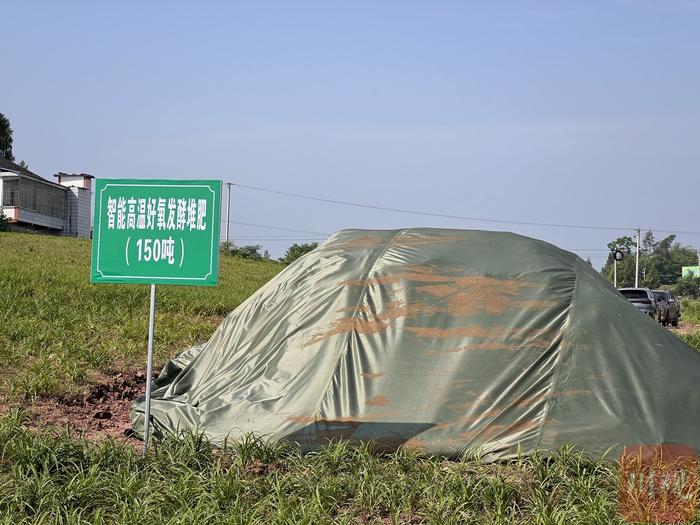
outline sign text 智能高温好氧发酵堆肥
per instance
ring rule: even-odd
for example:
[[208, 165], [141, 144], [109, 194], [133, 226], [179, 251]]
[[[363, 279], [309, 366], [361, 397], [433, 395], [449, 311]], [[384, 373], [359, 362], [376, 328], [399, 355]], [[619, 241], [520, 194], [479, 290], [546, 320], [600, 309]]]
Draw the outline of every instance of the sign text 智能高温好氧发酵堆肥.
[[98, 179], [95, 186], [95, 208], [91, 281], [95, 283], [190, 284], [201, 285], [214, 285], [217, 281], [221, 182], [208, 180], [203, 181], [189, 180], [182, 181], [162, 180]]

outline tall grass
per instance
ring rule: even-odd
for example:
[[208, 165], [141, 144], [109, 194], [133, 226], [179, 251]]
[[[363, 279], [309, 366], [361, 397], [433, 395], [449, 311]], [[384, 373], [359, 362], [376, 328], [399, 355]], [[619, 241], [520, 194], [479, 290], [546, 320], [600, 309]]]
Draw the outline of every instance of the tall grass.
[[293, 445], [269, 443], [251, 436], [218, 450], [194, 433], [158, 442], [148, 457], [142, 457], [129, 446], [111, 440], [97, 445], [70, 436], [28, 433], [22, 426], [23, 414], [16, 410], [0, 421], [0, 523], [17, 524], [65, 523], [78, 524], [204, 524], [232, 523], [237, 524], [463, 523], [572, 524], [624, 524], [618, 513], [618, 473], [614, 464], [592, 461], [570, 447], [564, 447], [551, 458], [535, 455], [497, 464], [484, 464], [475, 455], [458, 462], [420, 456], [406, 451], [384, 456], [374, 451], [371, 443], [358, 448], [339, 442], [303, 457]]
[[700, 352], [700, 331], [696, 331], [690, 333], [680, 334], [679, 336], [690, 346], [696, 350]]
[[681, 309], [682, 321], [688, 323], [696, 324], [700, 324], [700, 300], [685, 299], [681, 301]]
[[[700, 325], [700, 300], [683, 299], [681, 306], [681, 318], [682, 324], [689, 324]], [[690, 332], [679, 334], [679, 335], [685, 342], [696, 350], [700, 351], [700, 328], [696, 326], [696, 329]]]
[[[149, 290], [147, 285], [93, 285], [89, 284], [90, 240], [23, 234], [0, 233], [0, 395], [28, 396], [61, 393], [84, 382], [92, 371], [142, 366], [146, 347]], [[228, 257], [221, 257], [220, 284], [216, 287], [158, 286], [155, 351], [158, 363], [193, 343], [208, 339], [222, 318], [278, 272], [283, 266], [268, 262], [256, 262]]]

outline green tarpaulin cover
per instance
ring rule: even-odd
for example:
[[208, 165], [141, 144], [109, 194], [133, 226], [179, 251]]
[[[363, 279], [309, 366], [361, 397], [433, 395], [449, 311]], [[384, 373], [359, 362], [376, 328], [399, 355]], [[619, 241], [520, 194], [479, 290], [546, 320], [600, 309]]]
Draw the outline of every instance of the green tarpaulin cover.
[[[573, 443], [598, 456], [611, 447], [615, 458], [626, 444], [678, 443], [700, 449], [700, 354], [630, 304], [592, 267], [577, 256], [545, 242], [509, 233], [422, 228], [391, 231], [341, 230], [314, 251], [296, 261], [228, 315], [207, 343], [188, 350], [167, 365], [155, 385], [152, 409], [153, 426], [159, 434], [197, 428], [215, 441], [252, 432], [274, 439], [297, 441], [305, 451], [326, 444], [330, 439], [371, 440], [387, 448], [407, 447], [454, 456], [469, 448], [480, 449], [492, 460]], [[132, 414], [135, 431], [143, 430], [144, 398], [135, 401]]]

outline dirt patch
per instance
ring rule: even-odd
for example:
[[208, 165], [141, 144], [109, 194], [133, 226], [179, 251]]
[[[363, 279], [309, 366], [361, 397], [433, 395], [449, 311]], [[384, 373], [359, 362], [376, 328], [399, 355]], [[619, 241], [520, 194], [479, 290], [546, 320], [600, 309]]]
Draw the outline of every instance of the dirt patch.
[[695, 332], [700, 330], [700, 325], [691, 323], [686, 323], [681, 320], [681, 321], [678, 327], [668, 327], [671, 331], [677, 334], [686, 334]]
[[69, 428], [71, 432], [81, 434], [88, 440], [99, 441], [110, 436], [137, 444], [137, 440], [125, 436], [124, 432], [131, 427], [129, 415], [132, 401], [145, 392], [146, 374], [142, 371], [133, 371], [129, 372], [117, 372], [110, 375], [100, 374], [94, 378], [86, 394], [67, 396], [55, 396], [39, 398], [26, 407], [32, 418], [32, 426], [38, 429], [64, 429]]
[[254, 459], [246, 464], [244, 470], [246, 474], [254, 477], [261, 476], [265, 476], [274, 472], [283, 472], [287, 470], [286, 465], [281, 461], [275, 461], [271, 463], [265, 463], [257, 459]]

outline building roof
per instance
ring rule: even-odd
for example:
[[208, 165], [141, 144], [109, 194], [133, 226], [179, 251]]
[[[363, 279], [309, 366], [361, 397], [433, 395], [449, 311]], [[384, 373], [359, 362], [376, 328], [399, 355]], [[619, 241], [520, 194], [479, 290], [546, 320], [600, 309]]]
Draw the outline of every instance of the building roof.
[[94, 179], [95, 177], [89, 174], [85, 173], [73, 173], [71, 174], [63, 172], [59, 172], [53, 175], [57, 178], [59, 177], [66, 176], [71, 177], [69, 176], [78, 177], [84, 177], [90, 179]]
[[0, 172], [5, 171], [14, 173], [54, 186], [65, 188], [64, 186], [57, 184], [53, 181], [48, 180], [17, 164], [12, 161], [0, 157]]
[[34, 178], [39, 179], [46, 181], [46, 179], [15, 163], [7, 159], [0, 157], [0, 171], [8, 171]]

